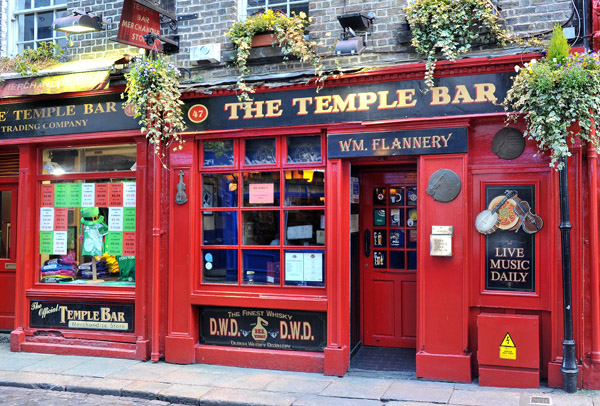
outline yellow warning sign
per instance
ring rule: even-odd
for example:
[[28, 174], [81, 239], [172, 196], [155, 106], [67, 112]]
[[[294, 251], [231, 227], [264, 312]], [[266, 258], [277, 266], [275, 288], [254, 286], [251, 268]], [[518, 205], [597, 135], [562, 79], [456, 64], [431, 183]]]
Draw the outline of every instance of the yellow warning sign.
[[516, 346], [509, 333], [507, 332], [500, 346], [500, 351], [499, 356], [501, 359], [505, 359], [516, 360]]

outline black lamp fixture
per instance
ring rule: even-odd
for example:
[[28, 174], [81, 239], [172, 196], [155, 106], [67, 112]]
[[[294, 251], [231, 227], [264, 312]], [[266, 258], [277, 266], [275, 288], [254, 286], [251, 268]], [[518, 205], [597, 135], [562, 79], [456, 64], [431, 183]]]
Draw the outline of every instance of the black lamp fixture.
[[100, 31], [104, 29], [103, 24], [109, 24], [102, 19], [101, 15], [89, 12], [85, 12], [80, 10], [74, 10], [72, 16], [58, 18], [53, 21], [52, 28], [53, 30], [60, 31], [72, 34], [84, 33]]
[[[340, 39], [336, 45], [334, 53], [336, 56], [349, 55], [357, 55], [363, 52], [366, 46], [367, 31], [371, 26], [375, 16], [373, 12], [369, 12], [366, 16], [362, 13], [346, 14], [337, 17], [338, 20], [343, 29]], [[356, 31], [364, 31], [364, 36], [356, 33]]]

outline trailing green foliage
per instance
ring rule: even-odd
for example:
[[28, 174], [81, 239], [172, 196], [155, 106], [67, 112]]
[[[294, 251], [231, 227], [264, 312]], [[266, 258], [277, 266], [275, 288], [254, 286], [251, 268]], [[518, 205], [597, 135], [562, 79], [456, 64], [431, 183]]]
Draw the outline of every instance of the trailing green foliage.
[[[179, 79], [180, 73], [176, 67], [159, 54], [155, 59], [142, 58], [136, 59], [129, 72], [124, 75], [127, 81], [126, 89], [127, 99], [124, 106], [133, 105], [135, 114], [133, 118], [139, 118], [142, 132], [154, 147], [154, 152], [159, 156], [164, 168], [165, 149], [176, 143], [173, 150], [182, 149], [184, 141], [179, 133], [185, 129], [181, 107], [184, 103], [180, 100]], [[125, 99], [125, 93], [120, 96]]]
[[509, 121], [515, 121], [522, 116], [526, 119], [527, 127], [524, 136], [535, 141], [539, 151], [547, 151], [551, 158], [550, 166], [559, 170], [563, 168], [562, 159], [570, 156], [569, 143], [573, 143], [578, 138], [585, 142], [590, 142], [600, 153], [600, 144], [597, 136], [593, 131], [593, 117], [600, 109], [600, 56], [595, 53], [570, 53], [568, 44], [565, 52], [565, 40], [556, 33], [560, 31], [556, 29], [545, 57], [538, 61], [534, 59], [522, 67], [516, 67], [517, 74], [504, 102], [505, 109], [509, 114]]
[[303, 11], [298, 14], [293, 13], [289, 16], [281, 12], [269, 9], [265, 12], [251, 16], [244, 20], [235, 22], [226, 34], [233, 42], [235, 53], [233, 63], [237, 68], [239, 73], [237, 87], [240, 91], [239, 97], [240, 101], [251, 101], [249, 93], [254, 93], [254, 88], [246, 83], [245, 78], [251, 73], [247, 65], [247, 61], [250, 54], [252, 39], [257, 33], [272, 32], [277, 40], [272, 44], [280, 46], [285, 61], [293, 55], [302, 61], [312, 63], [318, 84], [325, 79], [324, 68], [319, 57], [316, 53], [316, 42], [305, 39], [305, 32], [311, 21]]
[[49, 67], [58, 63], [64, 54], [64, 50], [59, 45], [48, 42], [42, 42], [38, 44], [36, 49], [30, 48], [25, 48], [13, 58], [8, 58], [4, 57], [0, 59], [0, 70], [2, 73], [17, 72], [24, 76], [37, 75], [40, 69]]
[[493, 4], [488, 0], [409, 0], [406, 10], [406, 18], [411, 28], [412, 34], [412, 44], [416, 51], [427, 58], [426, 65], [425, 82], [428, 87], [434, 86], [433, 76], [437, 62], [436, 52], [441, 51], [448, 60], [455, 61], [459, 55], [466, 53], [473, 44], [496, 41], [502, 46], [512, 40], [507, 31], [501, 28]]

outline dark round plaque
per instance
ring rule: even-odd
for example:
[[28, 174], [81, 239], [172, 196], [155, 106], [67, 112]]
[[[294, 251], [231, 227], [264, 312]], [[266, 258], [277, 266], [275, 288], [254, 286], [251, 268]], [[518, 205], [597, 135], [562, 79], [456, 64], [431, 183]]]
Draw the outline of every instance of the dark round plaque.
[[501, 159], [510, 160], [517, 158], [523, 153], [525, 146], [525, 140], [521, 131], [511, 127], [505, 127], [496, 133], [493, 139], [491, 151]]
[[426, 192], [434, 198], [434, 200], [442, 202], [449, 202], [455, 199], [458, 195], [461, 189], [461, 182], [459, 176], [451, 170], [447, 169], [439, 169], [431, 175]]

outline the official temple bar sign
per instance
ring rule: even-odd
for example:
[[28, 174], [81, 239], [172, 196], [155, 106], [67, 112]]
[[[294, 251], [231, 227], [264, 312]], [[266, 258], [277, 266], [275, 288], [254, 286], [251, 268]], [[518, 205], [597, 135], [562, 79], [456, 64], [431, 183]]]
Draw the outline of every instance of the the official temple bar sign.
[[35, 328], [80, 329], [113, 331], [124, 332], [133, 332], [134, 328], [134, 304], [66, 302], [61, 302], [36, 300], [32, 300], [30, 306], [30, 326]]
[[407, 130], [364, 133], [334, 134], [328, 135], [327, 141], [328, 151], [328, 158], [348, 158], [382, 156], [439, 154], [467, 153], [467, 127], [452, 127], [450, 128]]

